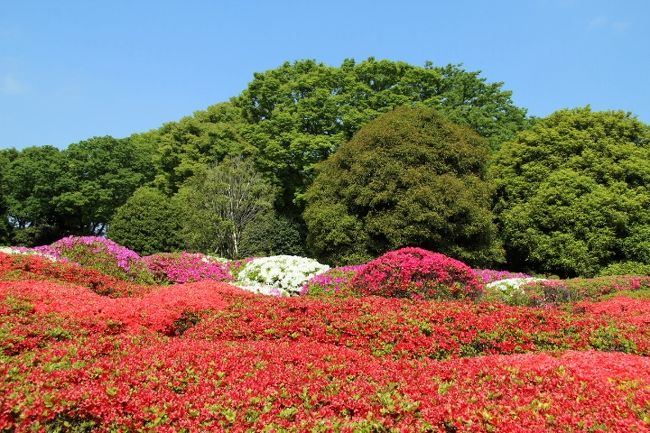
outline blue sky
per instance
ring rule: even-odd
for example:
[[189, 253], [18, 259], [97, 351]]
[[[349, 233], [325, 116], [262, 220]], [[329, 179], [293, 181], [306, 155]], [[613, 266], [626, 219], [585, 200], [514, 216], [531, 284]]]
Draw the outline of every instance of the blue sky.
[[152, 129], [240, 93], [256, 72], [278, 67], [283, 61], [311, 58], [336, 66], [346, 57], [361, 60], [371, 56], [423, 65], [427, 59], [438, 65], [462, 62], [466, 70], [481, 70], [488, 81], [503, 81], [518, 105], [527, 108], [532, 115], [545, 116], [558, 109], [591, 104], [595, 110], [620, 109], [634, 113], [643, 121], [650, 124], [650, 1], [553, 0], [367, 1], [161, 1], [70, 1], [0, 0], [0, 148], [51, 144], [60, 147], [97, 135], [123, 136]]

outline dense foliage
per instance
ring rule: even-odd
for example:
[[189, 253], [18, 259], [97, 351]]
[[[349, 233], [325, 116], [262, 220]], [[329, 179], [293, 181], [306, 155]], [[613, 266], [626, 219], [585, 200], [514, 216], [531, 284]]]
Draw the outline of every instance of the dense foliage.
[[350, 59], [344, 61], [339, 68], [308, 60], [286, 63], [277, 68], [256, 74], [245, 90], [229, 103], [218, 104], [179, 121], [167, 124], [150, 137], [157, 142], [156, 164], [159, 184], [169, 192], [174, 192], [203, 165], [209, 165], [228, 155], [250, 155], [275, 184], [282, 187], [280, 210], [290, 217], [299, 217], [302, 210], [300, 195], [311, 183], [313, 165], [324, 160], [368, 122], [399, 105], [417, 104], [438, 108], [455, 122], [469, 126], [488, 139], [494, 148], [526, 126], [525, 111], [512, 103], [511, 92], [502, 90], [502, 83], [489, 83], [476, 72], [469, 72], [456, 65], [440, 67], [428, 63], [423, 67], [392, 61], [370, 59], [358, 63]]
[[180, 202], [181, 214], [181, 235], [189, 249], [197, 251], [212, 252], [230, 258], [241, 258], [240, 248], [246, 230], [273, 211], [273, 203], [275, 196], [275, 191], [271, 184], [257, 171], [250, 160], [238, 156], [228, 158], [191, 178], [175, 197]]
[[310, 244], [317, 256], [334, 263], [358, 263], [399, 247], [413, 245], [444, 253], [472, 264], [485, 264], [502, 259], [491, 211], [491, 186], [486, 177], [489, 144], [469, 129], [453, 124], [435, 109], [400, 107], [370, 122], [320, 166], [318, 175], [306, 195], [307, 205], [304, 217], [308, 227]]
[[608, 265], [620, 263], [630, 269], [625, 263], [650, 264], [650, 189], [650, 128], [628, 114], [621, 112], [592, 112], [589, 107], [572, 110], [562, 110], [538, 122], [530, 129], [519, 134], [516, 139], [503, 145], [500, 151], [494, 158], [493, 171], [498, 184], [496, 209], [508, 253], [508, 263], [513, 267], [566, 276], [593, 276]]
[[180, 250], [183, 244], [180, 234], [181, 224], [181, 206], [176, 200], [172, 200], [157, 189], [150, 187], [141, 187], [120, 207], [116, 211], [109, 225], [107, 234], [109, 238], [122, 245], [134, 250], [143, 255], [148, 255], [159, 252], [167, 252]]
[[11, 155], [10, 162], [4, 166], [1, 178], [6, 210], [5, 216], [13, 226], [14, 232], [13, 243], [31, 245], [49, 243], [65, 235], [94, 235], [103, 234], [116, 209], [123, 204], [140, 185], [154, 178], [154, 170], [151, 164], [152, 145], [126, 139], [117, 140], [111, 137], [96, 137], [69, 146], [66, 150], [62, 151], [50, 146], [28, 148]]

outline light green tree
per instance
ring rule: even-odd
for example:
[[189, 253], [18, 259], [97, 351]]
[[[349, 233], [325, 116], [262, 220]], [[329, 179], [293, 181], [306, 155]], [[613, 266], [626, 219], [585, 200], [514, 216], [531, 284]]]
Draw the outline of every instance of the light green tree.
[[175, 196], [183, 210], [182, 225], [182, 236], [190, 249], [216, 253], [231, 258], [239, 258], [243, 234], [248, 227], [272, 211], [275, 194], [274, 187], [256, 170], [252, 161], [237, 156], [226, 158], [221, 162], [194, 176]]
[[556, 274], [563, 277], [592, 276], [609, 266], [618, 263], [617, 269], [632, 269], [627, 262], [650, 265], [650, 189], [650, 128], [626, 112], [594, 112], [588, 107], [569, 110], [561, 110], [542, 120], [504, 145], [494, 159], [492, 171], [496, 181], [497, 195], [495, 210], [505, 243], [509, 264], [514, 268]]

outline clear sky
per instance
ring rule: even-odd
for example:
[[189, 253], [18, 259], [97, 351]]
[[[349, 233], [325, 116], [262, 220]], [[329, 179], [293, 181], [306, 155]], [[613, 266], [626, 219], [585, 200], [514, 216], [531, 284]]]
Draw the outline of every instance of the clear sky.
[[488, 81], [503, 81], [517, 105], [527, 108], [531, 115], [544, 116], [558, 109], [590, 104], [596, 110], [621, 109], [636, 114], [643, 122], [650, 123], [650, 0], [532, 0], [386, 1], [380, 0], [266, 1], [118, 0], [102, 1], [0, 0], [0, 148], [50, 144], [60, 147], [97, 135], [123, 136], [149, 130], [241, 93], [255, 72], [274, 68], [286, 61], [310, 58], [337, 66], [346, 58], [402, 60], [419, 66], [429, 59], [436, 65], [463, 63], [466, 70], [481, 70]]

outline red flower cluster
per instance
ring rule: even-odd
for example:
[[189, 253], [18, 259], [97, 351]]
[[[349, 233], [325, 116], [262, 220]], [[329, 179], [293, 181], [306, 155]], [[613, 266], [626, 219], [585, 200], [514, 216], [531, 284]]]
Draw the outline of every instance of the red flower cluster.
[[0, 280], [47, 280], [87, 287], [98, 294], [112, 297], [141, 295], [150, 291], [153, 287], [129, 282], [122, 279], [104, 274], [96, 270], [71, 262], [56, 262], [40, 256], [32, 255], [11, 255], [0, 253]]
[[434, 253], [420, 248], [404, 248], [399, 250], [391, 251], [368, 263], [353, 279], [351, 283], [355, 290], [364, 295], [377, 295], [381, 296], [420, 299], [460, 299], [465, 298], [476, 299], [482, 292], [482, 285], [477, 276], [470, 267], [459, 261], [438, 253]]
[[[369, 296], [362, 298], [279, 298], [256, 295], [221, 282], [211, 281], [165, 286], [138, 286], [143, 290], [106, 290], [118, 282], [74, 264], [53, 263], [41, 257], [0, 255], [0, 389], [0, 432], [16, 433], [69, 431], [190, 433], [211, 431], [324, 432], [572, 432], [650, 432], [650, 301], [620, 297], [602, 302], [582, 302], [563, 309], [520, 307], [462, 301], [427, 301]], [[417, 282], [420, 274], [410, 263], [403, 276]], [[429, 271], [443, 282], [446, 269], [438, 273]], [[129, 293], [132, 297], [114, 297], [119, 293]]]
[[5, 379], [0, 386], [0, 429], [19, 433], [33, 431], [149, 431], [153, 432], [260, 431], [296, 432], [313, 431], [354, 432], [544, 432], [567, 431], [648, 432], [647, 407], [650, 397], [650, 358], [615, 353], [569, 352], [556, 358], [545, 354], [533, 354], [439, 361], [408, 361], [368, 356], [346, 348], [305, 342], [291, 343], [253, 342], [230, 343], [177, 339], [169, 341], [148, 337], [120, 337], [84, 339], [83, 344], [68, 343], [41, 350], [18, 365], [0, 365], [0, 372]]

